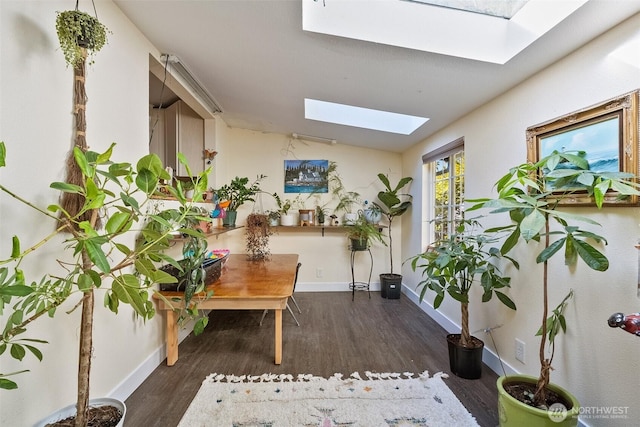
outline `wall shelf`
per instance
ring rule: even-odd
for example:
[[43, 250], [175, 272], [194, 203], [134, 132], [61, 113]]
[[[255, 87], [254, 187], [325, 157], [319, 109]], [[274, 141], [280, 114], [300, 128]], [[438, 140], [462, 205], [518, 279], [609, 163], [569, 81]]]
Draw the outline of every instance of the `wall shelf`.
[[[243, 226], [235, 226], [233, 227], [214, 227], [213, 226], [212, 231], [204, 233], [206, 239], [207, 238], [214, 236], [218, 236], [225, 233], [245, 227]], [[170, 240], [174, 241], [182, 241], [186, 239], [185, 237], [175, 237]]]
[[[336, 226], [324, 225], [300, 226], [301, 225], [289, 226], [284, 226], [280, 225], [278, 226], [271, 226], [272, 229], [276, 231], [280, 231], [315, 232], [320, 231], [322, 236], [326, 235], [325, 234], [325, 230], [331, 232], [337, 231], [346, 233], [346, 231], [351, 227], [348, 225], [340, 225]], [[379, 225], [380, 231], [387, 226]]]

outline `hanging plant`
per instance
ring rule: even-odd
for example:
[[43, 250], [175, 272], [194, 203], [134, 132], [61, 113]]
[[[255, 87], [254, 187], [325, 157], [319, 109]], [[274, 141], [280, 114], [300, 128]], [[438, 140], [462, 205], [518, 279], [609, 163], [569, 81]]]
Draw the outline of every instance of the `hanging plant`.
[[76, 9], [62, 12], [57, 12], [56, 25], [57, 36], [66, 61], [68, 65], [75, 67], [84, 59], [86, 54], [90, 57], [94, 54], [100, 51], [107, 42], [107, 37], [108, 29], [94, 17], [86, 13]]
[[273, 230], [270, 228], [268, 215], [253, 213], [247, 217], [246, 228], [246, 246], [249, 260], [261, 260], [268, 259], [270, 254], [269, 245], [269, 236], [273, 234]]

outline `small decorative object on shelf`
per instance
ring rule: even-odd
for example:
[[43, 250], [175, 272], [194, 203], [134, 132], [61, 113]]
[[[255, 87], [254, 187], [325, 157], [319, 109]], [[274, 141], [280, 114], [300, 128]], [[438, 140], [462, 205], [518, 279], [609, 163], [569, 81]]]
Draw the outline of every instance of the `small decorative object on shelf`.
[[315, 225], [314, 218], [314, 210], [312, 209], [300, 209], [299, 211], [299, 215], [300, 225], [303, 226], [313, 226]]

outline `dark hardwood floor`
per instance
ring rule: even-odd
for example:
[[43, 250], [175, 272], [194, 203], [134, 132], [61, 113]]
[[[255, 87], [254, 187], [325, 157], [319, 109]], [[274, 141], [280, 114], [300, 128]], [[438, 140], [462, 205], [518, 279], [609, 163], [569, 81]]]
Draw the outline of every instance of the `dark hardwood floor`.
[[301, 325], [297, 326], [288, 312], [283, 312], [283, 357], [281, 366], [275, 365], [273, 344], [274, 312], [269, 312], [262, 326], [258, 326], [262, 311], [215, 311], [210, 314], [210, 322], [204, 333], [198, 337], [191, 335], [179, 345], [179, 361], [171, 368], [162, 363], [126, 401], [127, 408], [126, 425], [130, 427], [145, 426], [176, 426], [207, 375], [214, 372], [234, 375], [273, 373], [299, 374], [304, 373], [327, 377], [339, 372], [347, 376], [356, 371], [421, 373], [426, 370], [431, 374], [442, 371], [450, 374], [445, 382], [467, 409], [474, 415], [481, 426], [497, 427], [497, 406], [496, 375], [485, 366], [480, 380], [466, 380], [449, 373], [448, 356], [444, 330], [403, 295], [398, 300], [382, 299], [379, 292], [372, 292], [369, 300], [366, 292], [359, 291], [353, 303], [348, 292], [296, 293], [295, 297], [303, 313], [295, 312]]

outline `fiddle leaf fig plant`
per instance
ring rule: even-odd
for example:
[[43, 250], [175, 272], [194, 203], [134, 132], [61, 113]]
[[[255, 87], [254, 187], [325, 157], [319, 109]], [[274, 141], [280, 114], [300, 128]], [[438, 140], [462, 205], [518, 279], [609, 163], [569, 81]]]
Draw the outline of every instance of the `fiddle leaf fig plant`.
[[[580, 224], [601, 225], [587, 216], [574, 214], [561, 210], [563, 200], [576, 193], [590, 197], [597, 208], [602, 208], [606, 199], [612, 194], [621, 199], [640, 194], [635, 178], [632, 174], [620, 172], [602, 172], [591, 170], [585, 151], [565, 152], [555, 151], [534, 163], [525, 163], [512, 168], [496, 182], [497, 198], [468, 200], [472, 205], [467, 212], [483, 208], [491, 209], [492, 214], [508, 215], [509, 224], [486, 230], [487, 232], [502, 231], [509, 233], [500, 250], [504, 256], [520, 242], [543, 242], [543, 249], [536, 254], [536, 262], [543, 264], [541, 283], [543, 293], [541, 326], [539, 330], [540, 339], [540, 374], [531, 406], [547, 407], [547, 395], [554, 354], [556, 335], [567, 328], [563, 312], [573, 291], [557, 307], [550, 317], [548, 296], [549, 278], [548, 262], [555, 254], [564, 253], [565, 265], [572, 266], [581, 258], [589, 268], [598, 271], [606, 271], [609, 266], [608, 258], [593, 245], [607, 242], [604, 237], [591, 231], [582, 229]], [[547, 352], [547, 343], [551, 343], [551, 348]]]
[[[175, 188], [163, 183], [171, 179], [156, 154], [144, 155], [135, 165], [111, 161], [115, 143], [106, 150], [101, 153], [74, 148], [73, 155], [82, 174], [81, 186], [58, 181], [50, 184], [52, 191], [80, 194], [84, 202], [78, 213], [71, 215], [57, 203], [43, 208], [0, 182], [0, 191], [9, 196], [7, 200], [26, 206], [52, 224], [52, 230], [25, 248], [19, 234], [12, 237], [10, 256], [0, 259], [0, 313], [3, 323], [0, 339], [0, 356], [23, 360], [29, 353], [41, 360], [43, 356], [39, 346], [46, 341], [29, 337], [30, 325], [42, 316], [54, 316], [65, 301], [78, 301], [73, 308], [82, 310], [79, 347], [77, 410], [75, 425], [84, 426], [87, 422], [94, 317], [93, 312], [95, 293], [104, 293], [104, 305], [117, 315], [122, 304], [130, 305], [134, 312], [144, 320], [152, 318], [156, 311], [150, 297], [164, 298], [155, 288], [155, 284], [176, 283], [176, 278], [161, 270], [161, 264], [171, 264], [181, 269], [179, 262], [167, 253], [175, 232], [203, 238], [203, 234], [189, 226], [189, 217], [200, 214], [192, 209], [181, 187]], [[61, 240], [65, 242], [58, 250], [60, 258], [53, 268], [39, 277], [29, 277], [30, 271], [22, 268], [27, 259], [39, 256], [42, 247], [60, 245]], [[174, 196], [180, 206], [172, 221], [148, 208], [153, 202], [151, 198], [161, 189]], [[197, 312], [197, 303], [210, 295], [195, 294], [203, 290], [204, 282], [199, 282], [180, 314], [182, 318], [196, 319], [196, 333], [208, 320]], [[196, 192], [203, 193], [207, 187], [208, 169], [194, 178]], [[10, 389], [18, 388], [8, 373], [0, 373], [0, 388]], [[0, 141], [0, 166], [5, 166], [6, 146]], [[95, 226], [98, 216], [102, 217], [104, 228]], [[188, 168], [184, 156], [179, 155], [179, 160]], [[91, 220], [82, 220], [88, 212]]]
[[386, 189], [378, 193], [377, 197], [380, 203], [374, 202], [373, 203], [387, 219], [389, 224], [388, 234], [389, 238], [390, 266], [390, 273], [393, 274], [393, 264], [392, 225], [394, 218], [402, 215], [412, 206], [412, 196], [408, 193], [400, 192], [405, 186], [412, 182], [412, 177], [402, 177], [395, 186], [392, 186], [387, 175], [380, 173], [377, 176]]

